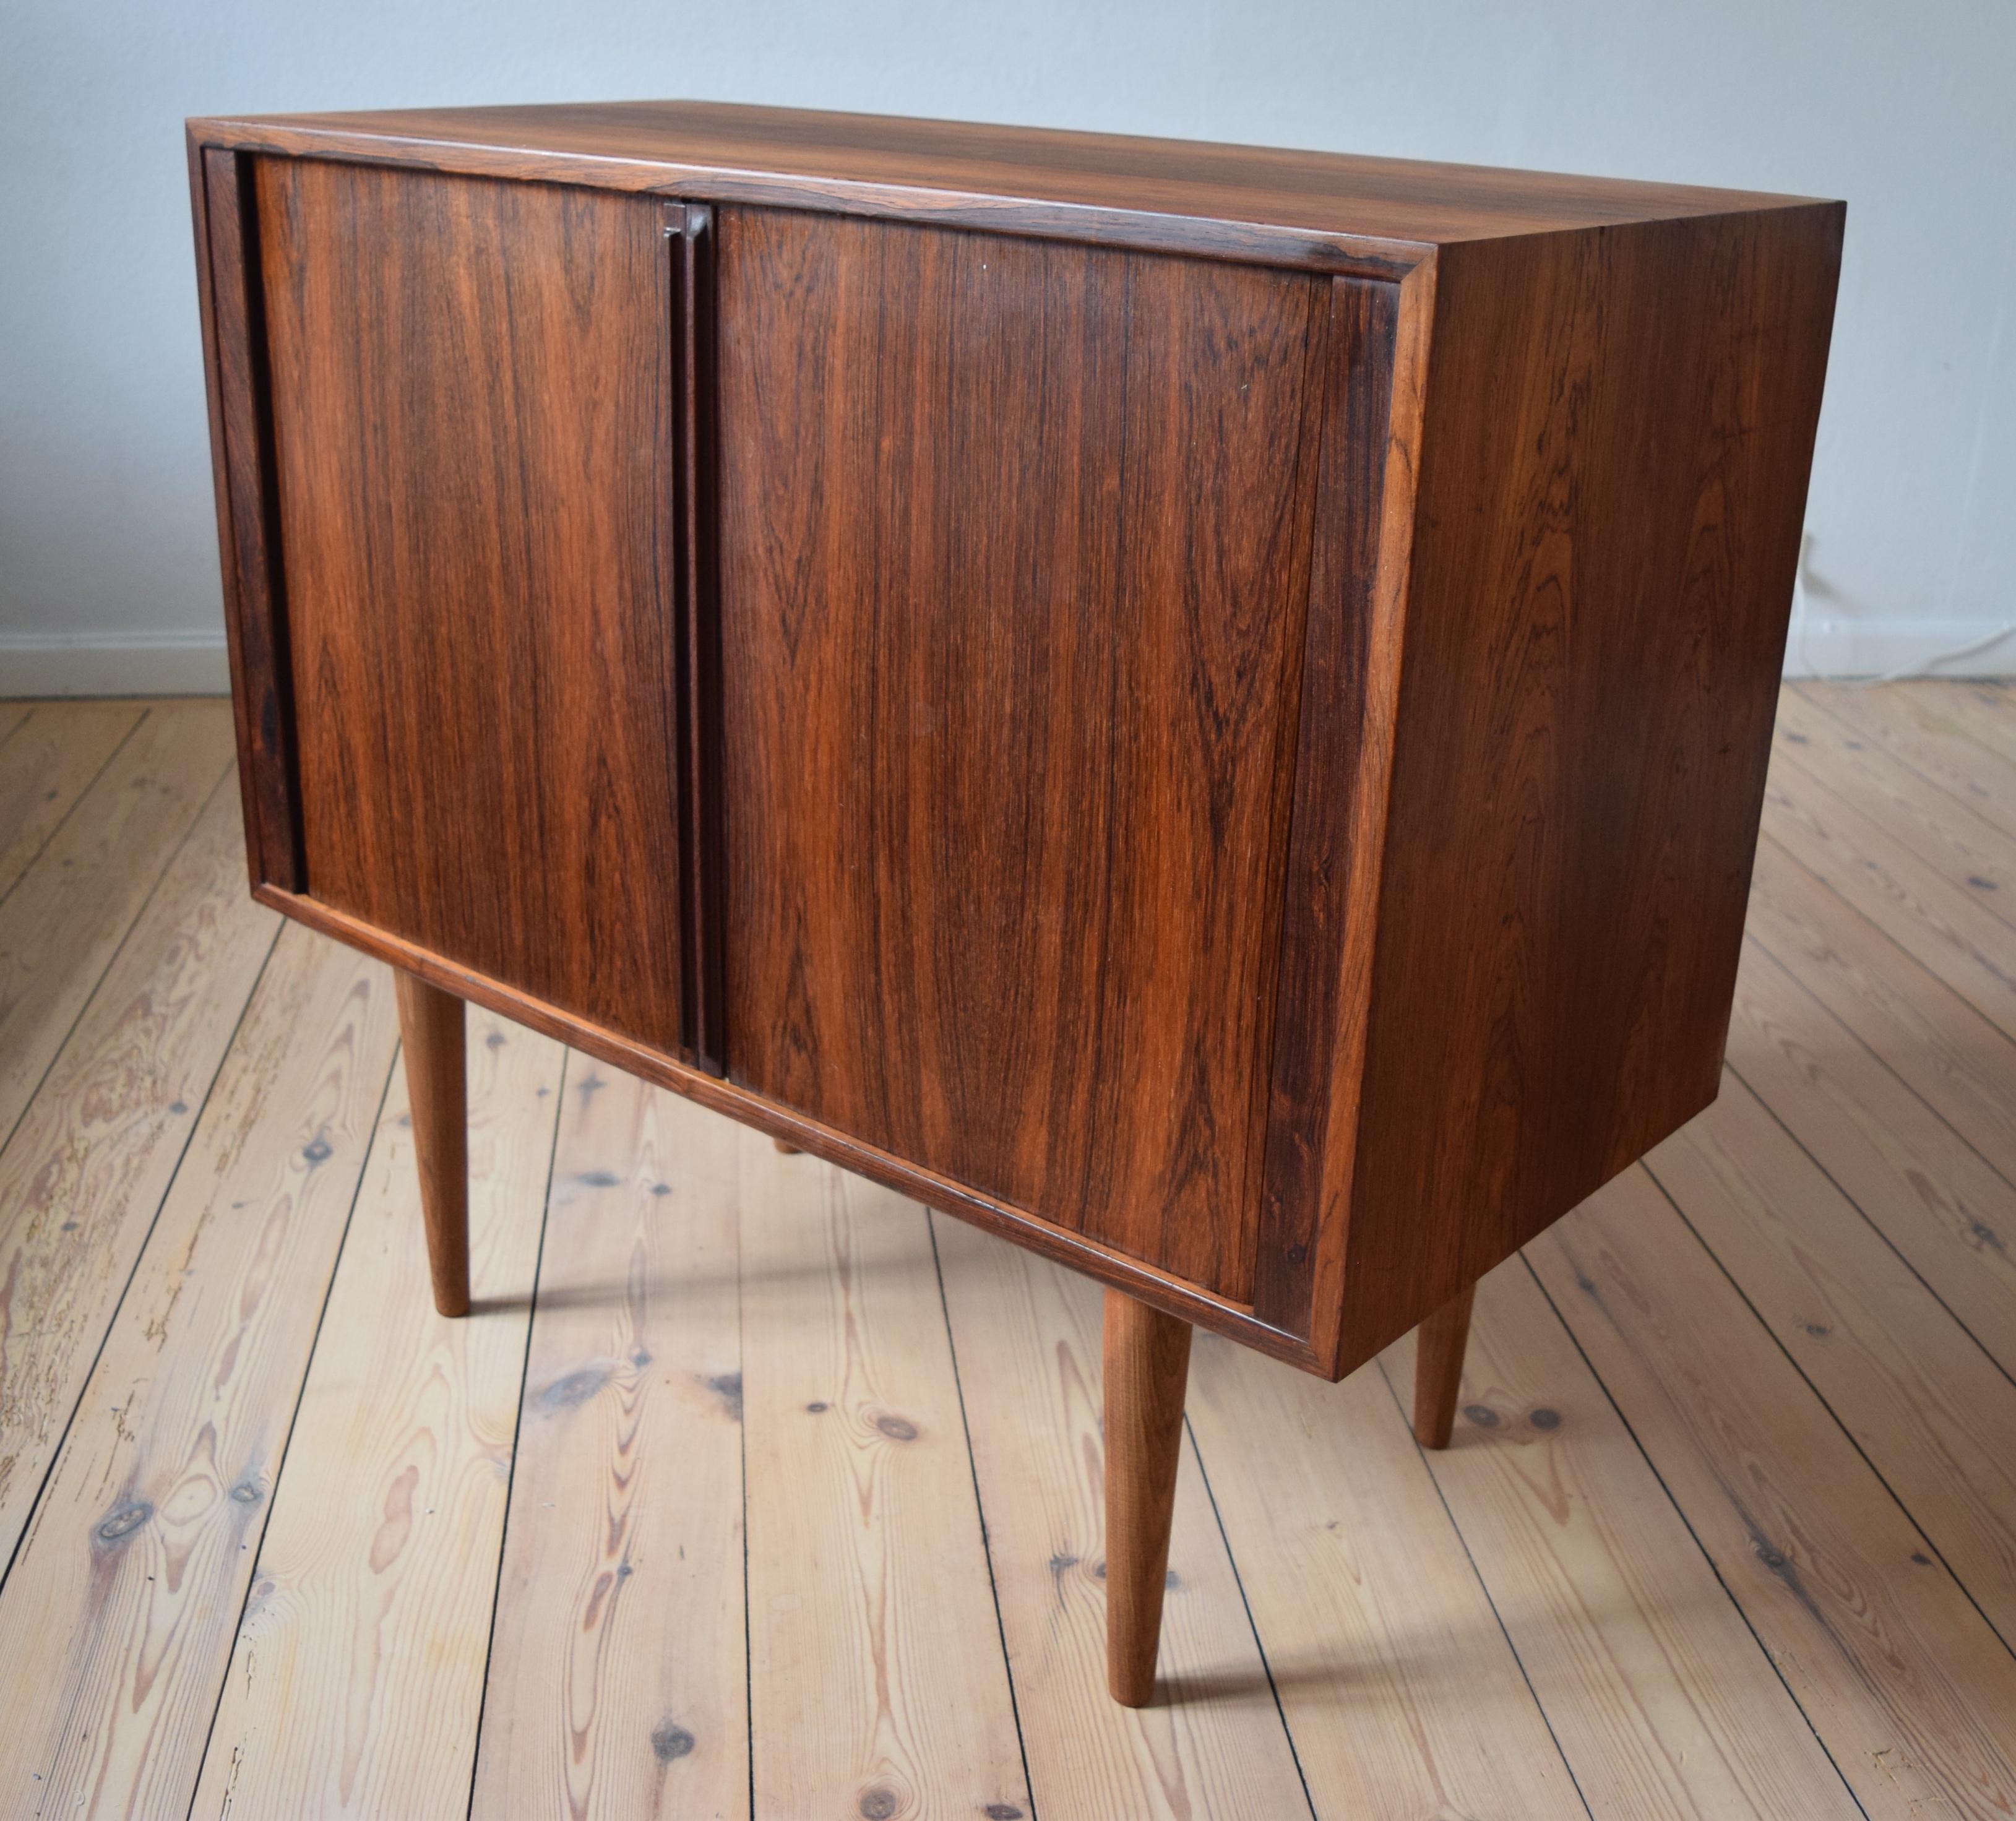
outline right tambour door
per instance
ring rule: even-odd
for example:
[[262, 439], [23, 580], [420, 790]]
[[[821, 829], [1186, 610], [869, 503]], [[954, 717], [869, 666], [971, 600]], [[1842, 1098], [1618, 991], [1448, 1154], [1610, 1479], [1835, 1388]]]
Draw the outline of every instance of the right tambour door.
[[717, 232], [721, 660], [727, 1066], [732, 1078], [836, 1128], [1237, 1301], [1250, 1301], [1325, 372], [1329, 280], [1312, 274], [1069, 243], [768, 210], [722, 210]]

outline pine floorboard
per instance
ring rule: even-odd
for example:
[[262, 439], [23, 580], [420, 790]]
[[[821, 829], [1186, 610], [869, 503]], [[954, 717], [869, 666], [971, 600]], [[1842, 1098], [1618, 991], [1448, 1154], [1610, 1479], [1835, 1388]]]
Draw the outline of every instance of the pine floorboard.
[[748, 1146], [742, 1129], [683, 1100], [576, 1058], [562, 1111], [538, 1276], [479, 1745], [473, 1812], [710, 1816], [743, 1812], [749, 1788], [748, 1679], [742, 1554], [741, 1300], [738, 1193]]
[[394, 1071], [333, 1279], [211, 1732], [193, 1816], [445, 1814], [466, 1803], [538, 1247], [565, 1051], [550, 1040], [481, 1013], [470, 1018], [470, 1315], [441, 1321], [432, 1309], [403, 1069]]
[[1787, 687], [1720, 1099], [1481, 1284], [1453, 1446], [1424, 1454], [1409, 1432], [1411, 1340], [1334, 1387], [1207, 1337], [1195, 1351], [1157, 1702], [1134, 1713], [1105, 1698], [1097, 1290], [1083, 1280], [488, 1016], [470, 1017], [473, 1315], [445, 1323], [429, 1301], [389, 980], [383, 969], [277, 920], [245, 898], [226, 708], [214, 701], [0, 704], [0, 1815], [236, 1817], [984, 1817], [985, 1821], [1423, 1821], [1424, 1817], [2016, 1818], [2016, 693], [1993, 682]]

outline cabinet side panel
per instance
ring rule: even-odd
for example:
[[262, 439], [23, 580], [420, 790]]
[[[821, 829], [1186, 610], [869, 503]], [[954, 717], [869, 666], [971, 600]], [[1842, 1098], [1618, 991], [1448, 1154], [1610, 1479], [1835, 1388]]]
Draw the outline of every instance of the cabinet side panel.
[[309, 892], [319, 902], [668, 1052], [680, 1038], [677, 654], [672, 600], [670, 265], [659, 204], [643, 198], [331, 163], [262, 158], [257, 176]]
[[718, 224], [722, 574], [730, 1078], [836, 1128], [1237, 1301], [1250, 1295], [1297, 672], [1305, 607], [1328, 285], [1308, 275], [995, 236], [731, 209]]
[[1442, 255], [1345, 1290], [1339, 1366], [1348, 1369], [1425, 1315], [1707, 1104], [1715, 1095], [1744, 920], [1838, 271], [1841, 211], [1819, 205], [1446, 250]]

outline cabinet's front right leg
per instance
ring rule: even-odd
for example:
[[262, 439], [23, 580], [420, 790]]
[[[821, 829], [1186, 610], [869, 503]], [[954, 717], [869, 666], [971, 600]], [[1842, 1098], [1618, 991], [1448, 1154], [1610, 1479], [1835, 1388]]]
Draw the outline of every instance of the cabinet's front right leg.
[[1105, 1292], [1103, 1347], [1107, 1600], [1109, 1686], [1114, 1700], [1128, 1707], [1146, 1707], [1153, 1693], [1192, 1332], [1190, 1325], [1110, 1288]]
[[464, 1316], [470, 1309], [464, 1008], [463, 1001], [402, 970], [394, 970], [410, 1107], [435, 1307], [443, 1315]]
[[1473, 1283], [1420, 1324], [1417, 1331], [1413, 1424], [1416, 1437], [1423, 1447], [1438, 1449], [1448, 1447], [1452, 1434], [1475, 1288]]

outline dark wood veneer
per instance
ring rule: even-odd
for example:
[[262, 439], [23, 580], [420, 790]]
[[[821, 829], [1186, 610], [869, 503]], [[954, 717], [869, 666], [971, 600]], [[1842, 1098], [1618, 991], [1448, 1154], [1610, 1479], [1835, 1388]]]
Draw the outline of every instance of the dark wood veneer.
[[1327, 333], [1327, 281], [1254, 268], [776, 211], [721, 212], [722, 513], [725, 863], [734, 933], [729, 986], [735, 1080], [770, 1098], [1229, 1297], [1248, 1300], [1294, 718]]
[[662, 303], [667, 249], [657, 207], [603, 193], [298, 160], [257, 161], [277, 459], [272, 480], [284, 539], [307, 890], [323, 902], [668, 1049], [682, 1047], [677, 617], [675, 606], [673, 333]]
[[199, 292], [210, 358], [206, 365], [229, 653], [251, 882], [301, 890], [305, 883], [285, 587], [279, 538], [268, 351], [253, 159], [199, 144], [191, 139], [191, 167], [198, 237]]
[[1383, 831], [1382, 770], [1392, 722], [1375, 711], [1389, 629], [1375, 592], [1383, 512], [1398, 511], [1405, 488], [1388, 486], [1400, 292], [1392, 286], [1341, 277], [1331, 281], [1326, 405], [1315, 513], [1327, 534], [1316, 542], [1293, 767], [1293, 834], [1287, 846], [1278, 1008], [1273, 1023], [1264, 1189], [1255, 1258], [1255, 1304], [1282, 1326], [1310, 1333], [1317, 1233], [1325, 1204], [1321, 1171], [1337, 1080], [1356, 1073], [1346, 1003], [1368, 970], [1376, 923], [1365, 880]]
[[1347, 1203], [1340, 1183], [1322, 1217], [1345, 1226], [1339, 1367], [1348, 1369], [1413, 1325], [1714, 1099], [1733, 993], [1838, 268], [1840, 210], [1820, 207], [1669, 221], [1452, 249], [1440, 257], [1427, 387], [1368, 1033]]
[[1416, 1420], [1427, 1445], [1447, 1440], [1474, 1280], [1705, 1104], [1719, 1081], [1838, 275], [1842, 210], [1795, 199], [1233, 148], [671, 103], [191, 123], [192, 167], [248, 842], [261, 898], [401, 968], [427, 1100], [433, 1258], [442, 1308], [466, 1299], [452, 1192], [453, 1023], [434, 991], [474, 999], [1100, 1278], [1107, 1284], [1115, 1692], [1147, 1698], [1189, 1322], [1334, 1377], [1424, 1320]]
[[708, 200], [935, 222], [1398, 277], [1436, 248], [1472, 240], [1802, 204], [1800, 199], [1686, 185], [1187, 141], [682, 101], [648, 101], [212, 119], [193, 123], [210, 144], [650, 192]]

